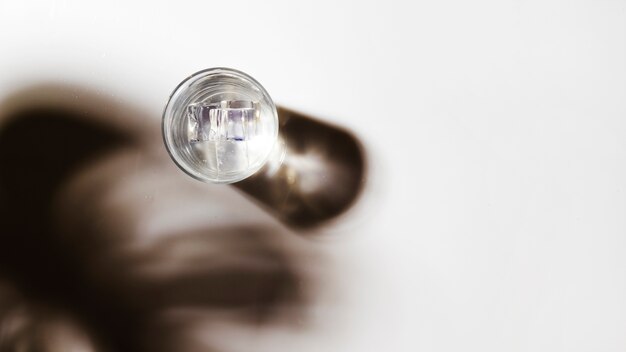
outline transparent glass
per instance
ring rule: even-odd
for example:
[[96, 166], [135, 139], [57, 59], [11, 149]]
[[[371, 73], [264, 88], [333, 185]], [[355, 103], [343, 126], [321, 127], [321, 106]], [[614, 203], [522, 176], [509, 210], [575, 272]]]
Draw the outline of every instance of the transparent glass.
[[255, 173], [267, 162], [278, 136], [278, 117], [276, 107], [266, 90], [255, 80], [247, 74], [233, 69], [223, 68], [213, 68], [198, 72], [185, 80], [174, 90], [166, 106], [163, 117], [163, 134], [166, 147], [174, 162], [185, 172], [198, 180], [216, 183], [233, 183], [244, 179]]

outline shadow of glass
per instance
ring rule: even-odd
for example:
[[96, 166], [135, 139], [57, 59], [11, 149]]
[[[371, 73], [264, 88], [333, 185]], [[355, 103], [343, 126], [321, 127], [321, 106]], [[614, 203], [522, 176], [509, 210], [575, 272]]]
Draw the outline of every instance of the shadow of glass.
[[280, 135], [283, 150], [278, 164], [269, 163], [255, 175], [233, 185], [251, 196], [266, 207], [279, 219], [293, 228], [302, 229], [312, 229], [337, 217], [349, 209], [356, 201], [363, 188], [366, 172], [366, 159], [363, 147], [355, 136], [342, 128], [325, 123], [300, 113], [279, 107]]

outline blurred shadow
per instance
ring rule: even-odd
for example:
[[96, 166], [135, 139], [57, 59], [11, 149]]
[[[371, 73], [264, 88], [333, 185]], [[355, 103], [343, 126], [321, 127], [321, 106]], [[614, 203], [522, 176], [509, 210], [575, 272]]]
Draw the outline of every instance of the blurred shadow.
[[54, 195], [63, 181], [80, 165], [95, 158], [107, 150], [131, 143], [130, 137], [121, 132], [83, 119], [74, 112], [57, 107], [25, 110], [10, 116], [5, 116], [0, 131], [0, 273], [14, 284], [27, 300], [78, 312], [93, 330], [108, 336], [106, 340], [118, 342], [126, 340], [133, 324], [133, 314], [90, 286], [82, 271], [83, 265], [73, 253], [62, 246], [52, 225], [51, 206]]
[[96, 352], [90, 338], [70, 315], [56, 309], [48, 309], [32, 304], [27, 304], [21, 296], [9, 285], [0, 281], [0, 352], [36, 351], [41, 352], [75, 351], [88, 352]]
[[278, 108], [282, 149], [278, 164], [270, 162], [256, 174], [234, 185], [260, 202], [285, 223], [295, 228], [310, 229], [337, 217], [349, 209], [361, 193], [366, 175], [366, 159], [363, 147], [355, 136], [342, 128], [325, 123], [300, 113], [283, 108]]
[[[69, 215], [61, 218], [56, 208], [59, 195], [78, 172], [114, 153], [132, 155], [142, 151], [143, 144], [161, 140], [160, 135], [141, 135], [133, 126], [159, 123], [159, 117], [145, 118], [145, 114], [79, 88], [52, 85], [39, 87], [20, 92], [0, 105], [0, 239], [0, 277], [11, 283], [27, 302], [69, 312], [97, 344], [97, 350], [124, 351], [149, 351], [184, 350], [187, 342], [169, 334], [175, 327], [160, 332], [158, 319], [164, 310], [179, 308], [195, 311], [232, 311], [248, 322], [263, 323], [274, 318], [282, 304], [302, 305], [301, 276], [296, 268], [290, 247], [279, 240], [277, 227], [251, 224], [190, 228], [157, 241], [143, 250], [127, 252], [134, 230], [112, 214], [129, 212], [131, 204], [122, 204], [116, 209], [95, 206], [108, 192], [96, 183], [71, 196], [80, 203]], [[115, 181], [124, 177], [117, 172], [98, 176]], [[338, 205], [320, 213], [318, 220], [338, 211]], [[52, 97], [32, 105], [28, 97]], [[308, 213], [300, 211], [293, 219], [303, 222]], [[293, 131], [304, 133], [305, 126], [296, 124]], [[71, 222], [73, 234], [62, 233]], [[101, 225], [103, 221], [113, 222], [108, 228]], [[109, 119], [107, 113], [112, 111], [117, 115]], [[229, 203], [215, 200], [216, 206]], [[0, 328], [6, 317], [0, 316]], [[128, 128], [121, 122], [128, 118]], [[28, 349], [36, 352], [48, 349]], [[80, 99], [72, 99], [78, 92]]]

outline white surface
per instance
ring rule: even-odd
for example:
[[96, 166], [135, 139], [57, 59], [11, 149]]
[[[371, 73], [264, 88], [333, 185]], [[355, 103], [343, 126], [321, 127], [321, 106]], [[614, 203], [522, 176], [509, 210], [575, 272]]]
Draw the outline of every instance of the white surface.
[[185, 76], [206, 67], [223, 66], [238, 68], [258, 79], [277, 103], [350, 128], [361, 138], [370, 155], [369, 183], [361, 202], [343, 222], [328, 230], [327, 245], [339, 284], [333, 291], [336, 297], [317, 311], [320, 324], [327, 326], [324, 339], [308, 337], [304, 332], [293, 341], [268, 350], [335, 351], [625, 351], [626, 340], [626, 1], [390, 1], [380, 2], [294, 1], [164, 2], [7, 1], [0, 2], [0, 100], [19, 88], [52, 81], [73, 84], [134, 105], [153, 116], [156, 129], [168, 94]]

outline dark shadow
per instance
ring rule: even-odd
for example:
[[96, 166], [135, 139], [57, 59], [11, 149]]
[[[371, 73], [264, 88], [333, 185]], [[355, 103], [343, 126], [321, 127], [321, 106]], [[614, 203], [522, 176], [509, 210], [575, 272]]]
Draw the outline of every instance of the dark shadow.
[[[110, 244], [109, 236], [123, 238], [126, 234], [101, 233], [100, 220], [104, 215], [90, 208], [89, 202], [70, 216], [79, 219], [76, 231], [82, 239], [70, 244], [58, 224], [71, 221], [57, 216], [55, 200], [67, 181], [79, 170], [112, 153], [139, 153], [144, 136], [137, 136], [133, 129], [126, 130], [119, 124], [107, 124], [107, 110], [132, 119], [143, 114], [74, 87], [46, 86], [22, 92], [0, 105], [5, 116], [0, 116], [0, 279], [11, 283], [26, 301], [35, 305], [52, 306], [69, 314], [82, 325], [99, 346], [111, 351], [160, 351], [184, 342], [167, 336], [168, 331], [158, 329], [158, 313], [165, 309], [180, 307], [202, 311], [234, 311], [246, 321], [258, 324], [273, 319], [278, 306], [286, 304], [301, 305], [303, 295], [301, 281], [288, 246], [278, 240], [274, 228], [249, 225], [223, 228], [194, 229], [175, 235], [125, 261], [107, 261], [118, 248]], [[190, 244], [199, 255], [196, 260], [186, 261], [178, 275], [145, 277], [131, 270], [143, 263], [157, 263], [171, 259], [170, 249], [182, 243]], [[25, 103], [29, 96], [63, 96], [80, 92], [80, 101], [101, 112], [101, 116], [86, 115], [79, 106], [62, 99], [57, 103], [39, 103], [32, 107]], [[309, 214], [320, 219], [339, 212], [341, 205], [320, 202], [326, 210], [291, 212], [292, 218], [302, 223]], [[284, 127], [296, 134], [306, 134], [307, 125], [304, 121]], [[101, 268], [103, 260], [107, 264], [106, 275], [94, 276], [94, 268]], [[86, 189], [91, 194], [103, 197], [101, 190]], [[159, 116], [143, 123], [159, 124]], [[294, 150], [305, 150], [309, 144], [305, 142]], [[325, 138], [335, 139], [337, 135], [330, 133]], [[121, 177], [113, 174], [106, 177]]]
[[117, 301], [90, 286], [82, 270], [84, 266], [77, 255], [66, 248], [58, 241], [59, 236], [55, 233], [51, 213], [52, 200], [61, 183], [80, 165], [96, 158], [108, 150], [132, 143], [132, 138], [119, 131], [85, 120], [74, 112], [58, 108], [38, 108], [26, 110], [4, 118], [0, 131], [0, 273], [15, 285], [26, 299], [36, 304], [51, 305], [75, 313], [113, 346], [120, 348], [123, 341], [130, 341], [129, 332], [134, 330], [136, 316], [130, 307], [121, 306]]
[[342, 128], [325, 123], [300, 113], [283, 108], [279, 108], [280, 135], [283, 146], [282, 162], [277, 166], [270, 163], [256, 174], [234, 185], [261, 203], [280, 219], [292, 227], [303, 229], [310, 229], [336, 218], [350, 208], [355, 202], [362, 190], [366, 174], [366, 159], [363, 147], [354, 135]]

